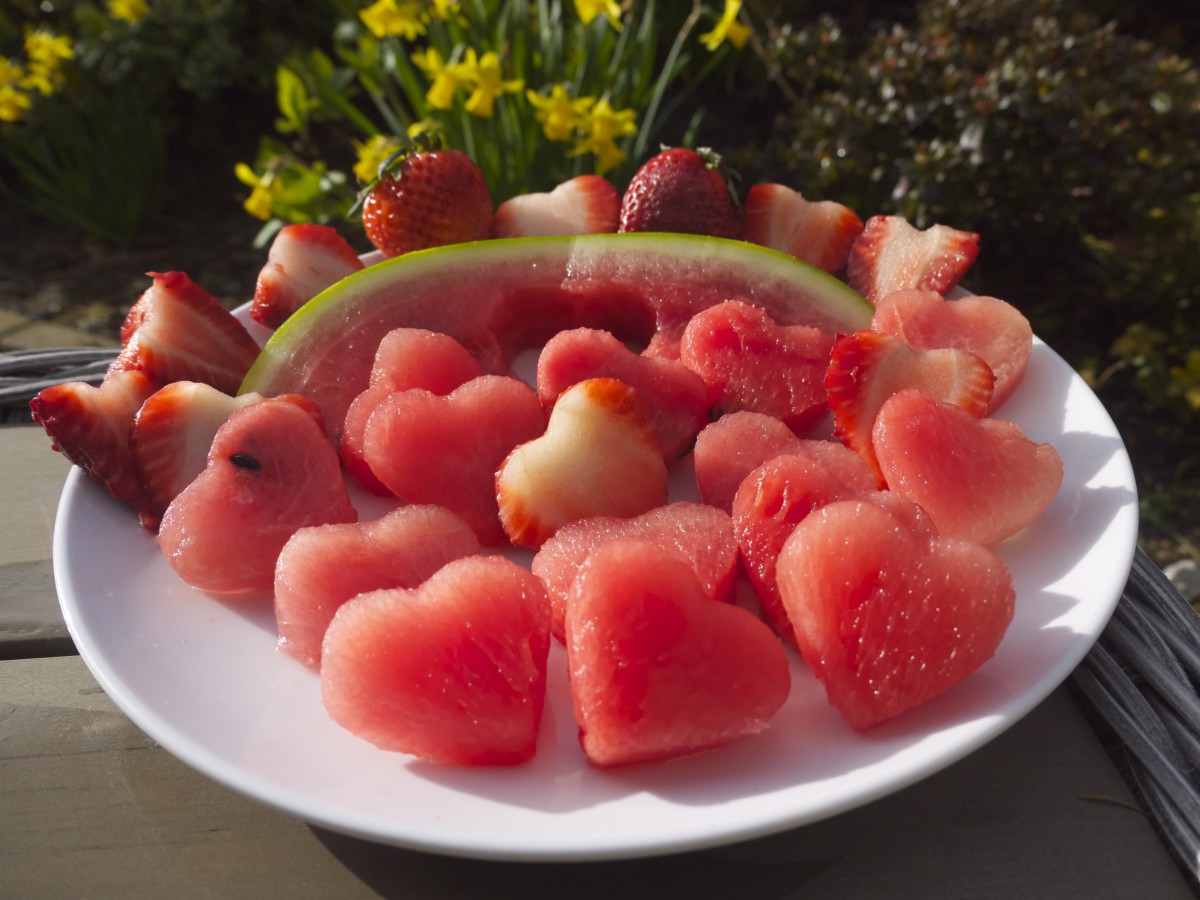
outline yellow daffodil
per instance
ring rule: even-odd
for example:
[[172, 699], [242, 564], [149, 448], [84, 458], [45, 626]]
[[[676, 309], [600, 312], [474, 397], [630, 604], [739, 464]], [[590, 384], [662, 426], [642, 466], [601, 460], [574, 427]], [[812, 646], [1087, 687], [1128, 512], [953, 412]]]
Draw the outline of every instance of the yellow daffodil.
[[459, 14], [461, 7], [460, 3], [455, 0], [432, 0], [429, 12], [432, 17], [444, 21], [449, 21]]
[[600, 98], [583, 118], [581, 126], [585, 136], [579, 141], [569, 155], [575, 156], [590, 152], [597, 156], [597, 163], [601, 172], [606, 172], [616, 167], [626, 158], [626, 153], [615, 143], [619, 138], [631, 136], [637, 133], [634, 109], [614, 110], [607, 98]]
[[0, 121], [13, 122], [20, 120], [31, 105], [30, 97], [21, 89], [21, 85], [26, 76], [21, 67], [5, 57], [0, 57]]
[[598, 16], [603, 15], [609, 22], [614, 29], [620, 31], [623, 26], [620, 7], [616, 0], [574, 0], [575, 11], [584, 25], [590, 24]]
[[433, 108], [444, 110], [450, 109], [453, 103], [455, 93], [462, 82], [456, 66], [447, 65], [437, 48], [431, 47], [412, 54], [411, 59], [431, 81], [431, 85], [426, 95], [426, 99]]
[[374, 4], [361, 10], [358, 16], [375, 37], [381, 38], [397, 34], [407, 40], [413, 40], [426, 33], [422, 5], [414, 0], [378, 0]]
[[39, 29], [27, 31], [24, 47], [28, 62], [21, 78], [21, 86], [30, 91], [36, 91], [45, 96], [51, 95], [63, 82], [63, 63], [73, 58], [74, 53], [69, 36], [57, 36], [47, 31]]
[[479, 58], [473, 48], [467, 48], [463, 62], [454, 67], [461, 80], [472, 88], [472, 92], [466, 101], [465, 108], [471, 114], [481, 118], [489, 118], [493, 115], [495, 99], [503, 93], [521, 91], [524, 86], [523, 80], [503, 80], [499, 56], [493, 51], [486, 52]]
[[381, 134], [372, 136], [365, 142], [353, 142], [358, 156], [353, 170], [359, 181], [365, 184], [375, 179], [382, 163], [398, 149], [402, 146], [402, 141], [395, 137]]
[[235, 167], [235, 175], [238, 180], [252, 188], [251, 193], [243, 203], [243, 208], [252, 216], [261, 220], [267, 220], [271, 217], [277, 192], [272, 174], [268, 173], [260, 177], [248, 164], [238, 163]]
[[726, 0], [723, 13], [713, 30], [700, 36], [700, 41], [710, 51], [716, 51], [723, 42], [727, 41], [737, 49], [742, 49], [751, 34], [751, 29], [738, 20], [743, 0]]
[[130, 24], [135, 24], [148, 14], [148, 3], [144, 0], [109, 0], [108, 5], [109, 14], [114, 18], [124, 21]]
[[552, 141], [566, 142], [572, 139], [576, 128], [587, 114], [596, 100], [592, 97], [573, 98], [564, 84], [555, 84], [548, 96], [529, 90], [526, 95], [530, 103], [534, 108], [537, 121], [542, 124], [545, 136]]

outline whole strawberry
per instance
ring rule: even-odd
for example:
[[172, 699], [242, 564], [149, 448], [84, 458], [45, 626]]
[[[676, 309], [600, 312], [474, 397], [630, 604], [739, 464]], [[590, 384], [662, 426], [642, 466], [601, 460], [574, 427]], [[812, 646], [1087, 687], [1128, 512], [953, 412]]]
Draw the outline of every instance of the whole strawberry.
[[489, 238], [494, 208], [482, 172], [466, 154], [453, 150], [419, 150], [394, 162], [366, 191], [362, 206], [362, 218], [366, 235], [373, 245], [390, 258], [415, 250]]
[[720, 156], [708, 149], [673, 148], [664, 150], [649, 160], [636, 172], [622, 198], [619, 232], [643, 232], [652, 231], [703, 234], [729, 238], [740, 238], [742, 230], [742, 216], [726, 175], [722, 169]]

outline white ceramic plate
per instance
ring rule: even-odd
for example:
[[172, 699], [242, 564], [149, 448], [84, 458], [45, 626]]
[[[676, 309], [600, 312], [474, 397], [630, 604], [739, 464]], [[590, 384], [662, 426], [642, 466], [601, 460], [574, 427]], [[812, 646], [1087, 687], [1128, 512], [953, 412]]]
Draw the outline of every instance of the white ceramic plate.
[[1135, 487], [1128, 456], [1114, 425], [1094, 394], [1050, 348], [1037, 341], [1024, 383], [998, 414], [1016, 420], [1033, 439], [1054, 443], [1066, 463], [1062, 492], [1042, 518], [998, 550], [1012, 569], [1019, 599], [1015, 618], [995, 657], [967, 681], [925, 706], [867, 734], [856, 733], [826, 704], [822, 690], [801, 661], [793, 661], [793, 693], [768, 732], [709, 753], [665, 763], [605, 772], [590, 768], [578, 747], [561, 648], [552, 649], [549, 693], [537, 759], [523, 768], [442, 769], [401, 754], [380, 751], [331, 723], [320, 704], [318, 677], [275, 650], [271, 610], [248, 613], [194, 591], [179, 581], [131, 515], [75, 470], [63, 491], [54, 540], [55, 575], [65, 617], [80, 654], [106, 692], [143, 730], [172, 753], [220, 783], [314, 824], [381, 842], [454, 855], [515, 860], [576, 860], [643, 856], [686, 850], [749, 838], [820, 820], [898, 790], [958, 760], [1012, 725], [1061, 683], [1086, 653], [1110, 618], [1130, 568], [1137, 528]]

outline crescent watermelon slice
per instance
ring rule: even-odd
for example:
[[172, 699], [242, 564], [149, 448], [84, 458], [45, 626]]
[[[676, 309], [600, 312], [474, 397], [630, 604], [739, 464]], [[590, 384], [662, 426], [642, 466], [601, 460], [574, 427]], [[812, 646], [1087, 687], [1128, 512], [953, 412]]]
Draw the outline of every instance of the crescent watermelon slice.
[[647, 355], [677, 358], [682, 331], [695, 312], [734, 298], [762, 307], [780, 324], [809, 324], [834, 333], [868, 328], [874, 310], [861, 296], [835, 278], [788, 255], [740, 241], [690, 235], [638, 233], [491, 240], [415, 252], [373, 265], [336, 283], [301, 308], [270, 337], [240, 388], [269, 396], [286, 392], [302, 393], [316, 401], [324, 413], [331, 438], [338, 439], [347, 406], [367, 386], [374, 352], [385, 334], [398, 327], [422, 328], [451, 335], [466, 347], [489, 372], [503, 373], [517, 352], [540, 345], [564, 328], [601, 327], [632, 343], [645, 345]]

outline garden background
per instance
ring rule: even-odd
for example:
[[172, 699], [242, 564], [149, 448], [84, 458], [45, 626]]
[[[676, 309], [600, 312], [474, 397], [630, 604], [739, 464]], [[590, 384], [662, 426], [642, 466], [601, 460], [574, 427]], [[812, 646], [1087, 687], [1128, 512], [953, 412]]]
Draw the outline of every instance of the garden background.
[[[922, 227], [938, 222], [981, 233], [981, 254], [964, 286], [1017, 304], [1044, 338], [1091, 383], [1123, 432], [1139, 480], [1142, 546], [1162, 565], [1200, 557], [1200, 317], [1200, 76], [1194, 49], [1200, 36], [1200, 6], [1087, 0], [853, 0], [849, 2], [650, 0], [556, 2], [288, 0], [0, 0], [0, 307], [110, 340], [152, 271], [182, 269], [231, 308], [249, 299], [272, 228], [288, 220], [326, 220], [365, 250], [359, 224], [345, 218], [372, 148], [409, 129], [433, 128], [491, 158], [488, 171], [527, 176], [492, 186], [496, 194], [549, 189], [559, 175], [599, 169], [620, 187], [659, 143], [714, 147], [740, 175], [742, 185], [779, 180], [815, 199], [837, 199], [860, 214], [899, 213]], [[554, 136], [547, 113], [554, 83], [569, 85], [581, 121]], [[431, 87], [443, 71], [462, 89], [437, 100]]]

